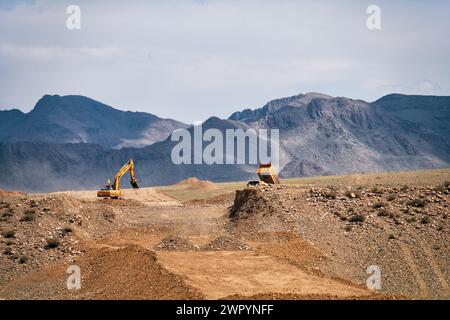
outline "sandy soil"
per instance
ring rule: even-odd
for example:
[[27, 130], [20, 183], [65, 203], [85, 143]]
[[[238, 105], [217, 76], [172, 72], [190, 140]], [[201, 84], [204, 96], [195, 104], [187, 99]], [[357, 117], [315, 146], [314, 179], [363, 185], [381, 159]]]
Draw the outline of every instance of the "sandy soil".
[[334, 295], [338, 297], [347, 298], [355, 296], [367, 296], [371, 293], [366, 289], [352, 286], [327, 278], [309, 274], [290, 264], [280, 262], [273, 257], [269, 256], [256, 255], [251, 252], [195, 252], [157, 253], [158, 260], [173, 273], [184, 275], [187, 279], [187, 283], [201, 292], [209, 299], [221, 299], [236, 294], [243, 296], [251, 296], [257, 294], [272, 293], [305, 295], [305, 294], [328, 295]]
[[[163, 193], [159, 192], [153, 188], [141, 188], [139, 189], [123, 189], [124, 195], [122, 198], [126, 200], [135, 200], [145, 205], [150, 206], [174, 206], [181, 205], [181, 203], [175, 199]], [[99, 200], [96, 195], [96, 191], [69, 191], [65, 192], [59, 192], [53, 194], [66, 194], [78, 199], [85, 200], [95, 201]]]

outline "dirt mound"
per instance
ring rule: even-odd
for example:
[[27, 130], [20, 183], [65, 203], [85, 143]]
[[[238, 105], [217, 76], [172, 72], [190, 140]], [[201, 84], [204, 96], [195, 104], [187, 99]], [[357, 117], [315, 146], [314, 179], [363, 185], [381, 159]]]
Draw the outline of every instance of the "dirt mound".
[[165, 238], [160, 242], [160, 243], [155, 246], [155, 250], [164, 251], [179, 251], [198, 250], [199, 248], [200, 247], [193, 243], [189, 240], [181, 237], [175, 236], [169, 236]]
[[237, 239], [229, 236], [219, 236], [219, 237], [208, 243], [202, 247], [202, 250], [225, 250], [230, 251], [249, 250], [250, 248], [248, 245]]
[[93, 238], [100, 237], [121, 225], [115, 217], [113, 208], [98, 203], [82, 201], [66, 195], [54, 195], [46, 197], [24, 197], [8, 196], [0, 199], [0, 270], [9, 270], [9, 272], [0, 272], [0, 284], [18, 275], [38, 269], [49, 263], [57, 261], [70, 261], [83, 254], [78, 238], [82, 234]]
[[23, 195], [22, 193], [18, 192], [13, 192], [5, 190], [1, 188], [0, 189], [0, 199], [4, 197], [11, 196], [19, 196]]
[[207, 180], [200, 180], [194, 177], [192, 177], [181, 181], [176, 184], [178, 186], [186, 186], [186, 190], [215, 190], [219, 188], [212, 182]]
[[215, 190], [219, 188], [213, 183], [209, 181], [199, 181], [199, 182], [188, 187], [187, 190]]
[[271, 214], [277, 211], [275, 206], [278, 201], [276, 194], [271, 193], [271, 194], [261, 191], [258, 189], [246, 189], [244, 190], [237, 190], [233, 206], [231, 208], [229, 216], [232, 220], [246, 219], [254, 215], [261, 215]]
[[235, 231], [235, 227], [239, 227], [244, 231], [281, 231], [290, 230], [295, 212], [286, 206], [286, 202], [275, 191], [262, 191], [253, 187], [252, 189], [237, 190], [234, 202], [229, 211], [229, 231]]
[[186, 284], [183, 278], [168, 271], [158, 263], [156, 258], [155, 253], [137, 246], [128, 246], [123, 248], [103, 248], [93, 250], [89, 256], [89, 258], [83, 259], [80, 268], [86, 276], [83, 280], [83, 285], [80, 294], [82, 298], [91, 299], [197, 299], [202, 298], [200, 293]]
[[179, 182], [175, 184], [180, 186], [184, 185], [189, 185], [194, 184], [200, 181], [200, 180], [194, 177], [189, 177], [191, 178], [188, 178], [184, 180], [179, 181]]

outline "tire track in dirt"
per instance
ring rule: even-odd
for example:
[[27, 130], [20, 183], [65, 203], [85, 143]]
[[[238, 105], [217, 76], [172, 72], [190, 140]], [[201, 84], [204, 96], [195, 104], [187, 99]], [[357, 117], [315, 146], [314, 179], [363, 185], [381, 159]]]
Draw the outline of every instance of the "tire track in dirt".
[[399, 242], [399, 246], [403, 254], [403, 256], [411, 271], [416, 279], [419, 289], [419, 295], [424, 298], [428, 296], [429, 292], [428, 287], [421, 274], [416, 263], [413, 258], [412, 255], [411, 251], [405, 243]]
[[433, 252], [430, 250], [430, 246], [423, 240], [417, 239], [420, 246], [428, 259], [426, 260], [431, 267], [439, 282], [442, 288], [445, 295], [449, 295], [450, 294], [450, 290], [449, 286], [441, 269], [435, 259], [434, 256]]

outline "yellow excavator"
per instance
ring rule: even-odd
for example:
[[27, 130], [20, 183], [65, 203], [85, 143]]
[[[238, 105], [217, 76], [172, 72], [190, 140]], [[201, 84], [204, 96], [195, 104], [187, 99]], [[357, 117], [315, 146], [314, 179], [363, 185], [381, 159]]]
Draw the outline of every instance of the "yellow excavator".
[[97, 197], [117, 199], [123, 196], [123, 191], [119, 188], [120, 180], [129, 170], [130, 172], [130, 179], [131, 177], [130, 183], [134, 189], [139, 189], [135, 175], [134, 167], [134, 163], [131, 159], [116, 173], [113, 184], [111, 184], [109, 180], [105, 188], [97, 191]]
[[259, 176], [259, 181], [251, 181], [246, 185], [249, 187], [260, 185], [275, 184], [280, 184], [280, 181], [271, 163], [265, 164], [260, 163], [257, 172], [258, 178]]

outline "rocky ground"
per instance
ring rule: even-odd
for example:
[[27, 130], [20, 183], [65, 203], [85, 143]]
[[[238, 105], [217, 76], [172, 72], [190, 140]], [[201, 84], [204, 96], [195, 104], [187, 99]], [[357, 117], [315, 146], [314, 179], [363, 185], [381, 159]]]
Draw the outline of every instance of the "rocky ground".
[[369, 188], [341, 188], [333, 187], [309, 188], [286, 186], [266, 187], [237, 191], [236, 200], [230, 211], [230, 220], [226, 222], [226, 228], [231, 233], [251, 238], [253, 233], [276, 231], [287, 231], [298, 235], [315, 246], [327, 258], [318, 260], [317, 264], [312, 267], [327, 275], [362, 284], [367, 277], [367, 268], [372, 265], [379, 266], [382, 273], [383, 291], [393, 294], [405, 294], [417, 296], [440, 297], [449, 295], [450, 236], [449, 183], [430, 186], [412, 187], [405, 186], [393, 187], [374, 186]]
[[[108, 205], [79, 200], [66, 195], [62, 195], [43, 197], [29, 197], [25, 195], [13, 193], [9, 195], [4, 193], [0, 203], [0, 230], [2, 237], [0, 245], [2, 254], [0, 261], [1, 269], [9, 272], [0, 272], [0, 281], [10, 280], [19, 274], [38, 269], [50, 263], [62, 260], [70, 262], [82, 254], [84, 249], [80, 244], [80, 237], [97, 239], [122, 225], [115, 218], [115, 209]], [[115, 202], [114, 206], [121, 205]]]
[[[0, 191], [0, 299], [197, 299], [210, 298], [233, 299], [237, 298], [298, 299], [363, 299], [450, 298], [450, 254], [449, 184], [440, 182], [428, 185], [405, 185], [387, 186], [381, 183], [364, 186], [328, 186], [282, 185], [236, 190], [200, 200], [174, 201], [174, 206], [168, 205], [166, 194], [160, 206], [150, 201], [147, 194], [143, 203], [136, 194], [130, 199], [111, 201], [86, 199], [75, 194], [33, 195]], [[67, 269], [69, 265], [78, 265], [82, 271], [82, 290], [69, 292], [66, 287]], [[381, 271], [381, 290], [373, 291], [367, 290], [368, 269], [374, 266]]]

